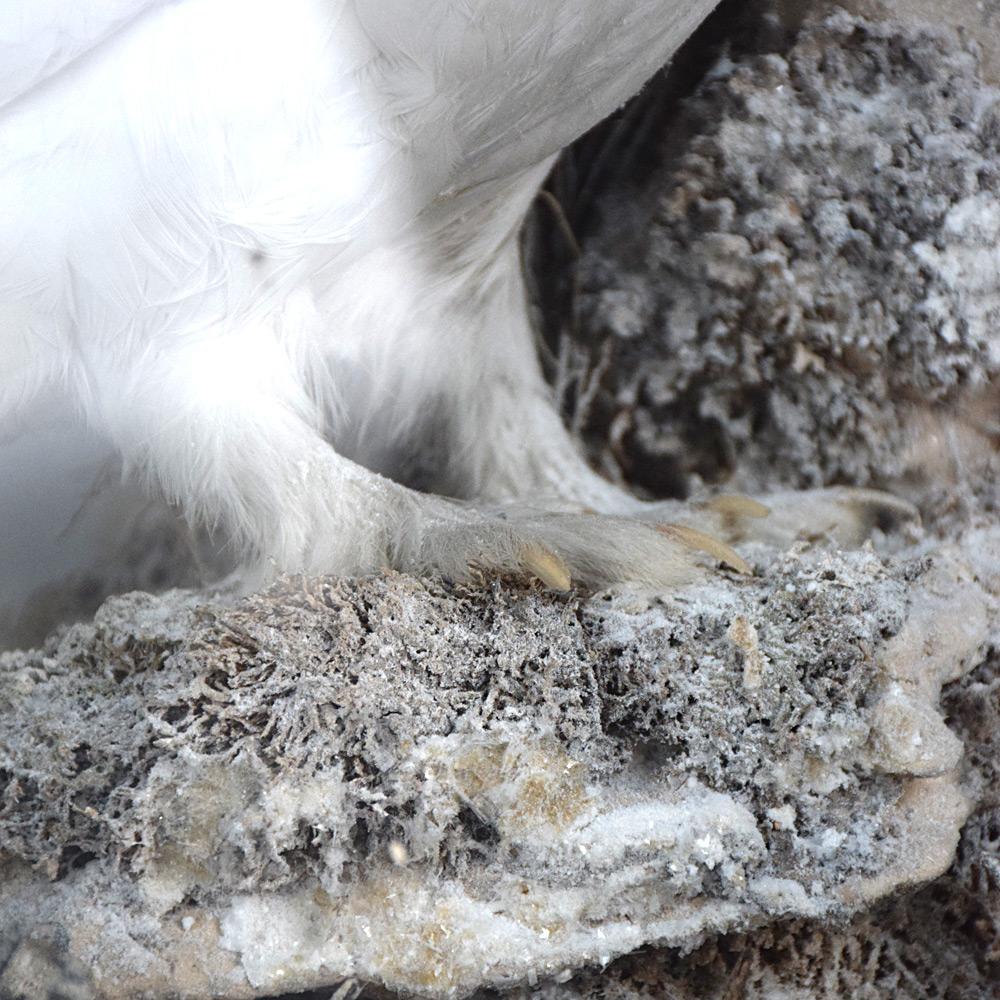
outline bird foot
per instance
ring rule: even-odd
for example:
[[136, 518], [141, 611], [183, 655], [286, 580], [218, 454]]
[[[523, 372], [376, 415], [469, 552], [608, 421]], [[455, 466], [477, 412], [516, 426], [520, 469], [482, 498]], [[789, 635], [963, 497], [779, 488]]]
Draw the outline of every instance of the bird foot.
[[672, 590], [723, 569], [751, 575], [754, 568], [733, 547], [745, 542], [762, 542], [782, 549], [798, 540], [828, 540], [845, 547], [860, 544], [876, 527], [887, 531], [919, 518], [915, 508], [894, 496], [872, 490], [838, 488], [773, 494], [760, 499], [724, 494], [702, 503], [669, 502], [650, 506], [640, 518], [611, 516], [590, 512], [553, 512], [526, 505], [481, 509], [424, 495], [412, 517], [401, 519], [388, 561], [394, 568], [420, 575], [439, 575], [466, 582], [494, 575], [537, 579], [555, 592], [577, 588], [596, 590], [623, 583], [654, 589]]
[[700, 503], [670, 502], [652, 505], [644, 517], [653, 520], [668, 520], [705, 531], [731, 545], [747, 542], [760, 542], [783, 548], [797, 541], [826, 541], [842, 547], [858, 546], [876, 529], [887, 532], [899, 530], [908, 524], [919, 524], [919, 513], [912, 504], [885, 492], [860, 488], [834, 487], [810, 490], [777, 492], [756, 498], [734, 495], [720, 495]]
[[673, 589], [703, 577], [714, 570], [729, 568], [746, 574], [752, 569], [727, 543], [691, 525], [669, 523], [653, 524], [630, 518], [584, 513], [552, 513], [528, 507], [508, 507], [486, 511], [451, 503], [443, 510], [439, 507], [406, 526], [391, 563], [402, 571], [469, 581], [493, 575], [536, 578], [552, 590], [565, 591], [575, 588], [594, 590], [625, 583], [655, 589]]

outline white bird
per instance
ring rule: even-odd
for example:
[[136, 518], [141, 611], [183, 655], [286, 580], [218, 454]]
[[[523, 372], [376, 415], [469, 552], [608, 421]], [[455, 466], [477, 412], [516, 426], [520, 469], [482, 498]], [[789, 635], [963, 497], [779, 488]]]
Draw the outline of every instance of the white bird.
[[[689, 577], [699, 549], [739, 566], [739, 558], [696, 528], [718, 532], [755, 509], [751, 503], [696, 510], [667, 507], [676, 526], [656, 532], [643, 505], [589, 471], [558, 419], [535, 357], [517, 242], [521, 222], [556, 153], [639, 89], [715, 4], [715, 0], [94, 0], [11, 0], [0, 9], [0, 427], [12, 427], [37, 393], [54, 388], [70, 397], [82, 420], [108, 438], [132, 473], [197, 519], [221, 526], [242, 546], [249, 581], [277, 571], [364, 573], [386, 568], [467, 578], [472, 569], [533, 573], [555, 587], [626, 580], [666, 587]], [[801, 509], [832, 511], [840, 501], [826, 496]], [[436, 488], [437, 495], [402, 485], [406, 478]]]

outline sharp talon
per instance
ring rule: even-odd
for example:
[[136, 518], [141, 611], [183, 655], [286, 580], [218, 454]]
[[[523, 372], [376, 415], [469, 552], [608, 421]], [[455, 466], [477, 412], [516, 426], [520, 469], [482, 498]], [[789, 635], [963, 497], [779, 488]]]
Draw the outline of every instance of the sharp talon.
[[658, 532], [690, 548], [707, 553], [743, 575], [753, 575], [753, 568], [729, 546], [712, 536], [691, 527], [673, 524], [663, 524], [655, 526]]
[[525, 570], [540, 580], [549, 588], [556, 591], [565, 592], [571, 590], [571, 577], [570, 572], [564, 561], [553, 551], [539, 544], [533, 543], [525, 546], [521, 552], [521, 564]]
[[751, 498], [741, 495], [717, 495], [703, 505], [707, 508], [725, 516], [757, 518], [765, 518], [771, 513], [770, 508]]
[[870, 510], [873, 522], [883, 530], [890, 529], [899, 523], [912, 522], [919, 524], [921, 520], [919, 510], [909, 502], [891, 494], [875, 490], [860, 488], [846, 488], [839, 502], [849, 507], [853, 505], [865, 506]]

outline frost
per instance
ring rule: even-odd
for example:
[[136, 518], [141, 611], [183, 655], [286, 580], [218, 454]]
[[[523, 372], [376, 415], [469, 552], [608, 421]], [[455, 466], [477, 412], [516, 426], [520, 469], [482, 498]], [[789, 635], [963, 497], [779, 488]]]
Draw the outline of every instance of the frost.
[[[116, 597], [92, 621], [55, 633], [40, 650], [0, 656], [0, 995], [51, 980], [53, 995], [251, 997], [335, 987], [347, 976], [426, 998], [529, 985], [541, 996], [726, 996], [933, 995], [944, 965], [975, 937], [982, 955], [967, 981], [987, 983], [1000, 951], [996, 765], [999, 540], [994, 517], [940, 516], [944, 503], [926, 503], [928, 534], [848, 553], [824, 548], [819, 533], [786, 551], [757, 547], [758, 575], [655, 596], [608, 592], [589, 600], [500, 585], [477, 590], [392, 575], [364, 580], [294, 579], [236, 604], [186, 592]], [[976, 79], [974, 58], [948, 34], [874, 25], [839, 16], [782, 55], [721, 61], [691, 107], [717, 130], [691, 139], [669, 182], [639, 207], [652, 245], [629, 275], [591, 248], [585, 267], [622, 281], [584, 309], [628, 343], [612, 371], [626, 416], [617, 453], [682, 452], [708, 476], [745, 483], [865, 479], [905, 466], [898, 393], [949, 405], [1000, 365], [988, 312], [995, 307], [997, 211], [993, 95]], [[969, 493], [995, 512], [995, 481], [973, 471]], [[659, 348], [642, 335], [652, 314], [668, 317]], [[913, 134], [896, 132], [900, 101], [914, 109]], [[967, 97], [962, 129], [948, 116]], [[950, 881], [919, 889], [953, 864]], [[754, 130], [752, 116], [789, 126]], [[837, 139], [846, 120], [856, 141]]]
[[574, 278], [582, 291], [573, 303], [575, 339], [590, 352], [612, 352], [615, 360], [590, 411], [587, 439], [594, 460], [657, 492], [671, 469], [670, 487], [683, 492], [706, 480], [746, 491], [852, 482], [859, 485], [928, 475], [929, 456], [942, 449], [933, 428], [951, 419], [973, 450], [985, 446], [978, 411], [996, 411], [989, 385], [1000, 377], [1000, 340], [995, 333], [1000, 304], [1000, 172], [997, 168], [999, 91], [980, 79], [976, 56], [949, 28], [869, 22], [843, 14], [807, 28], [794, 46], [720, 63], [682, 108], [662, 125], [657, 183], [615, 192], [597, 224], [578, 234], [585, 251]]
[[[974, 666], [998, 620], [996, 586], [969, 566], [1000, 563], [1000, 537], [982, 529], [915, 569], [913, 559], [801, 546], [789, 554], [759, 549], [763, 576], [714, 580], [661, 596], [605, 593], [589, 600], [503, 586], [477, 590], [392, 575], [362, 580], [291, 580], [235, 604], [193, 603], [186, 593], [113, 599], [94, 620], [54, 637], [44, 649], [0, 658], [5, 782], [0, 828], [7, 860], [0, 910], [2, 933], [62, 934], [108, 998], [148, 989], [179, 989], [176, 969], [191, 977], [185, 989], [226, 995], [237, 981], [251, 996], [304, 990], [352, 976], [431, 998], [540, 979], [654, 944], [690, 949], [710, 934], [755, 927], [779, 917], [847, 914], [947, 868], [970, 804], [938, 705], [941, 683]], [[751, 654], [767, 667], [747, 686], [746, 661]]]

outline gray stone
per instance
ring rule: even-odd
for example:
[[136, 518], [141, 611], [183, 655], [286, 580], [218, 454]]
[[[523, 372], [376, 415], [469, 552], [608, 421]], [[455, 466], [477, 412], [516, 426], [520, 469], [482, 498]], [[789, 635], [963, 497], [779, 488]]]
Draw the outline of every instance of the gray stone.
[[[977, 50], [950, 27], [865, 20], [842, 12], [805, 28], [793, 46], [771, 40], [759, 54], [720, 62], [663, 127], [656, 181], [622, 186], [598, 205], [599, 222], [580, 234], [584, 254], [577, 268], [573, 336], [563, 339], [564, 356], [584, 346], [589, 356], [616, 359], [601, 368], [600, 390], [575, 395], [588, 412], [575, 415], [597, 465], [656, 492], [664, 466], [675, 466], [688, 490], [705, 481], [751, 492], [845, 482], [911, 489], [914, 479], [956, 483], [955, 466], [993, 449], [1000, 356], [996, 328], [1000, 307], [1000, 133], [996, 128], [1000, 92], [981, 78]], [[982, 500], [996, 506], [996, 490], [986, 490]]]
[[[839, 552], [805, 542], [787, 553], [758, 549], [756, 578], [719, 578], [666, 596], [615, 593], [565, 598], [501, 584], [477, 591], [396, 576], [359, 580], [289, 580], [263, 594], [227, 604], [185, 592], [112, 598], [91, 623], [74, 626], [39, 650], [0, 657], [0, 703], [3, 707], [0, 928], [15, 952], [54, 927], [101, 997], [190, 995], [261, 996], [357, 977], [428, 997], [545, 978], [654, 943], [690, 949], [711, 935], [794, 915], [833, 919], [946, 869], [972, 802], [937, 706], [941, 682], [979, 661], [996, 625], [996, 583], [973, 570], [965, 549], [1000, 566], [1000, 532], [982, 530], [934, 556], [882, 558], [873, 551]], [[960, 587], [971, 629], [952, 627], [952, 606], [934, 598]], [[935, 656], [923, 656], [918, 639], [937, 635]]]

